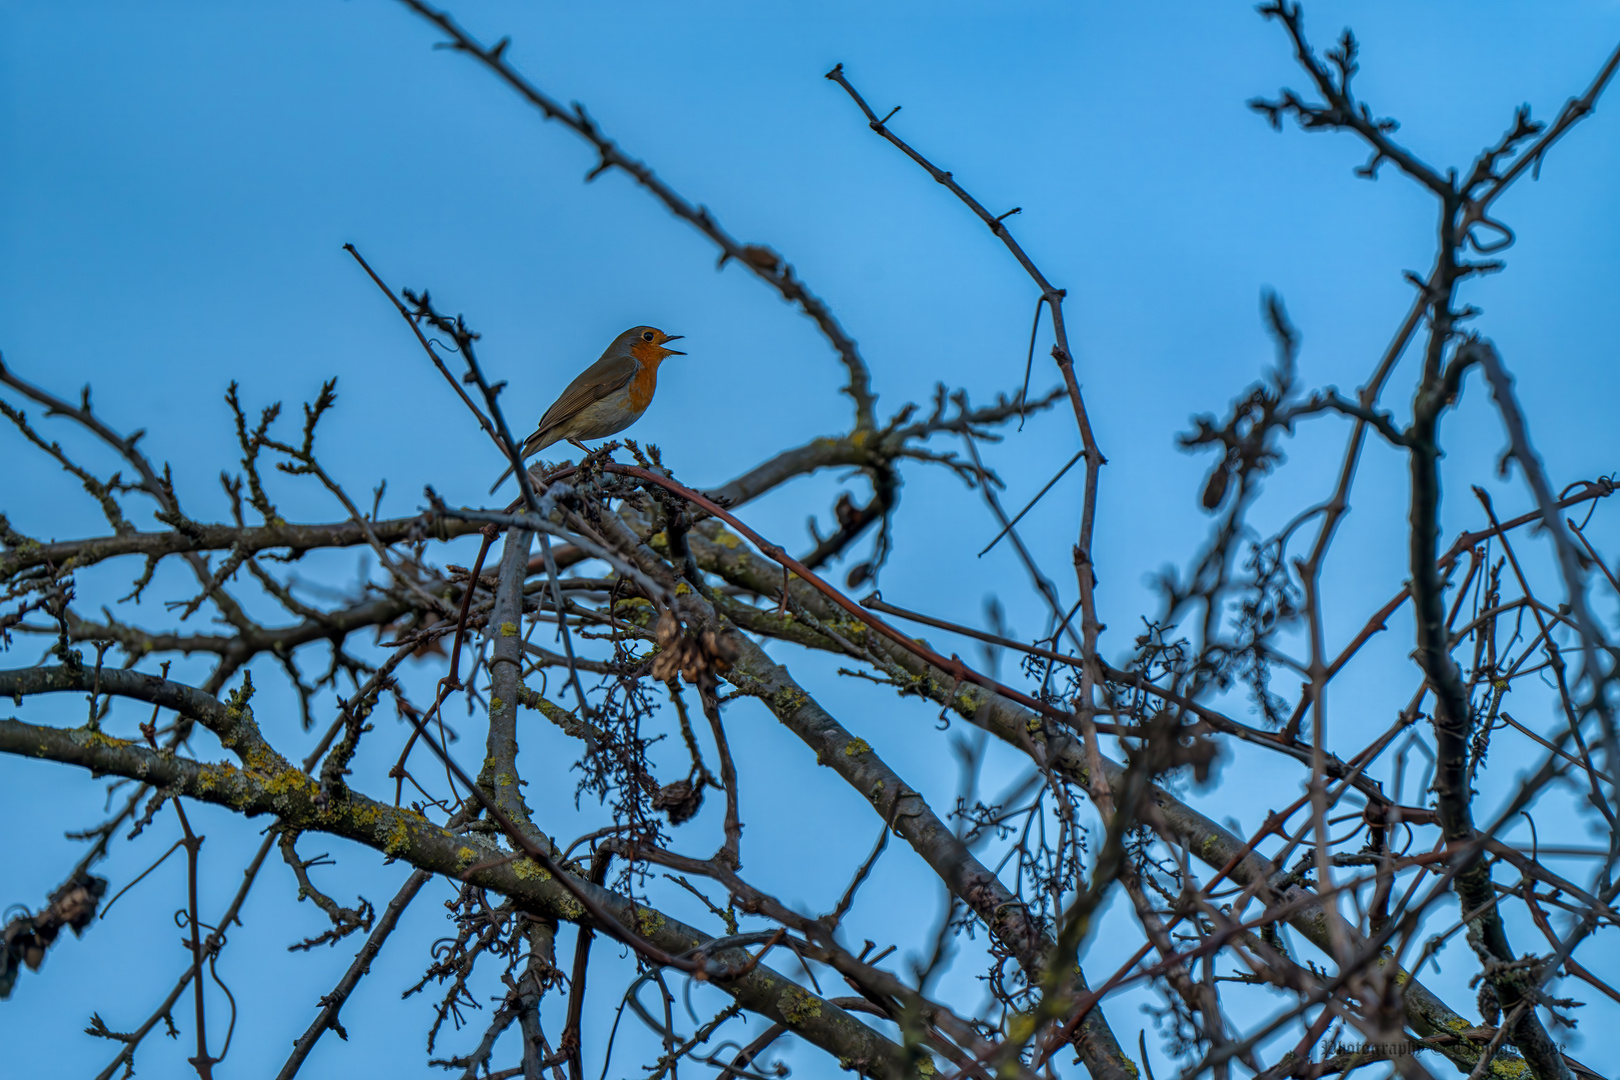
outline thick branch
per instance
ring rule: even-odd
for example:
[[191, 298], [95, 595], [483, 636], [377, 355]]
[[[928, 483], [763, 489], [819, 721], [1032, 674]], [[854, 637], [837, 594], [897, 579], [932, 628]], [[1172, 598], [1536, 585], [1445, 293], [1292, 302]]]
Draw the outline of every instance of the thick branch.
[[[224, 806], [248, 817], [271, 813], [292, 828], [344, 837], [431, 873], [455, 877], [513, 898], [533, 914], [578, 923], [586, 913], [571, 891], [527, 859], [509, 860], [507, 854], [477, 836], [459, 836], [411, 810], [387, 806], [351, 791], [346, 799], [320, 802], [318, 784], [292, 766], [260, 772], [217, 763], [203, 763], [92, 732], [41, 727], [13, 719], [0, 719], [0, 752], [82, 766], [95, 772], [136, 778], [180, 796]], [[715, 984], [752, 1012], [783, 1024], [816, 1046], [879, 1077], [896, 1076], [895, 1063], [903, 1058], [899, 1048], [827, 1000], [817, 997], [765, 965], [756, 963], [742, 978]], [[626, 924], [636, 926], [646, 939], [675, 955], [697, 949], [714, 939], [660, 912], [578, 878], [572, 884]], [[736, 947], [719, 951], [713, 959], [738, 971], [752, 959], [744, 949]]]
[[49, 565], [61, 571], [71, 571], [126, 554], [155, 557], [211, 550], [232, 551], [248, 556], [269, 550], [285, 550], [293, 557], [320, 548], [360, 546], [369, 543], [367, 530], [383, 544], [408, 543], [424, 539], [447, 539], [477, 531], [477, 524], [423, 514], [412, 517], [362, 523], [354, 521], [325, 524], [280, 524], [255, 528], [221, 524], [197, 524], [191, 531], [139, 532], [81, 540], [29, 545], [0, 552], [0, 581], [31, 567]]
[[[963, 685], [909, 652], [894, 648], [845, 618], [821, 596], [798, 581], [789, 586], [795, 601], [846, 638], [912, 676], [914, 689], [1025, 754], [1036, 748], [1050, 768], [1078, 785], [1090, 785], [1086, 750], [1077, 737], [1042, 723], [1038, 715], [1015, 702], [977, 686]], [[1268, 885], [1279, 869], [1236, 835], [1155, 784], [1149, 788], [1146, 818], [1171, 846], [1182, 848], [1238, 885], [1255, 891], [1268, 904], [1295, 904], [1288, 923], [1326, 954], [1332, 955], [1325, 913], [1297, 884], [1279, 897]], [[688, 541], [701, 568], [732, 582], [756, 589], [773, 578], [768, 563], [719, 530], [717, 523], [706, 523], [689, 535]], [[1420, 1035], [1445, 1034], [1471, 1024], [1405, 971], [1399, 971], [1408, 1021]], [[844, 651], [806, 626], [789, 639], [813, 647]], [[1442, 1050], [1471, 1068], [1479, 1056], [1472, 1047], [1461, 1043]], [[1110, 786], [1124, 781], [1125, 766], [1103, 756], [1102, 763]], [[723, 537], [718, 543], [704, 533]]]
[[[252, 690], [251, 681], [226, 704], [199, 689], [132, 670], [102, 668], [97, 670], [81, 665], [65, 665], [0, 671], [0, 695], [19, 699], [36, 694], [74, 691], [132, 698], [174, 711], [205, 726], [249, 768], [279, 771], [290, 768], [289, 763], [263, 739], [248, 703]], [[100, 738], [99, 733], [86, 731], [85, 738]]]
[[[971, 851], [923, 799], [880, 757], [867, 741], [852, 734], [824, 709], [755, 643], [744, 638], [727, 681], [764, 702], [780, 722], [814, 750], [818, 764], [831, 767], [895, 829], [997, 938], [1009, 948], [1035, 984], [1042, 980], [1053, 944], [1034, 923], [1027, 908]], [[1136, 1071], [1100, 1012], [1094, 1009], [1074, 1040], [1094, 1080], [1128, 1080]], [[1076, 997], [1087, 992], [1086, 980], [1077, 967], [1067, 992]]]
[[[904, 782], [865, 741], [847, 731], [753, 641], [739, 637], [731, 668], [724, 677], [741, 691], [762, 700], [776, 717], [815, 752], [817, 763], [832, 767], [919, 853], [952, 892], [959, 897], [1010, 950], [1036, 983], [1047, 979], [1046, 965], [1051, 945], [1025, 907], [931, 809], [918, 792]], [[1123, 1080], [1133, 1068], [1098, 1011], [1077, 1036], [1076, 1043], [1092, 1075], [1099, 1080]], [[661, 560], [616, 519], [604, 517], [602, 525], [635, 545], [646, 572], [671, 574]], [[682, 598], [687, 613], [724, 628], [725, 622], [712, 605], [693, 593]], [[1064, 988], [1075, 995], [1086, 993], [1084, 977], [1077, 969]]]
[[528, 807], [523, 801], [517, 769], [517, 724], [524, 650], [522, 633], [523, 587], [533, 533], [520, 529], [509, 529], [507, 534], [498, 580], [495, 603], [488, 625], [488, 637], [493, 643], [489, 666], [491, 683], [488, 720], [487, 755], [478, 781], [487, 796], [510, 818], [526, 830], [533, 830]]

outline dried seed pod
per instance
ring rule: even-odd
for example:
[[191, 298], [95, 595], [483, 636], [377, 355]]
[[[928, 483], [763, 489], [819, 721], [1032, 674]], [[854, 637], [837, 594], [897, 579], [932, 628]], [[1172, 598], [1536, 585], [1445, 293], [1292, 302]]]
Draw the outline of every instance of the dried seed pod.
[[716, 675], [728, 671], [737, 653], [735, 642], [729, 638], [729, 632], [706, 628], [696, 633], [682, 633], [677, 619], [668, 611], [659, 618], [655, 634], [660, 649], [650, 665], [650, 675], [660, 681], [667, 681], [679, 674], [689, 683], [697, 685], [707, 692], [716, 684]]
[[665, 649], [657, 654], [653, 659], [650, 669], [650, 673], [653, 678], [661, 682], [666, 682], [678, 674], [680, 665], [673, 649]]
[[651, 676], [660, 681], [667, 681], [675, 676], [681, 669], [681, 646], [683, 642], [678, 621], [672, 612], [666, 610], [660, 617], [653, 632], [660, 650], [653, 659], [650, 670]]
[[651, 800], [654, 810], [665, 813], [671, 825], [681, 825], [695, 816], [702, 804], [704, 795], [702, 787], [693, 784], [687, 780], [679, 780], [661, 787]]
[[672, 612], [667, 610], [661, 614], [655, 629], [655, 636], [660, 648], [668, 649], [680, 636], [680, 624]]
[[738, 648], [729, 631], [717, 631], [711, 628], [704, 628], [699, 639], [710, 661], [710, 667], [715, 672], [721, 674], [729, 671], [738, 652]]

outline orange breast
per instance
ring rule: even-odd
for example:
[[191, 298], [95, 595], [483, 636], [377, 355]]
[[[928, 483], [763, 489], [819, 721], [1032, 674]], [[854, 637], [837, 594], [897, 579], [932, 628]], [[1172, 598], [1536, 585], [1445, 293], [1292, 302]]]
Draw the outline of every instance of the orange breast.
[[628, 387], [628, 395], [631, 408], [638, 414], [644, 411], [652, 400], [656, 386], [658, 361], [643, 363], [637, 373], [632, 379]]

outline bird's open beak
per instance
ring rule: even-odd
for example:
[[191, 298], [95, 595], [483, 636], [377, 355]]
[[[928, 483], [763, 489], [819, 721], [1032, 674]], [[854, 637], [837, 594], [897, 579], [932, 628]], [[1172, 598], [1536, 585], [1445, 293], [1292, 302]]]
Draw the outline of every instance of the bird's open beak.
[[676, 340], [682, 339], [685, 335], [667, 335], [659, 346], [672, 355], [688, 355], [684, 352], [679, 350], [667, 349], [667, 343]]

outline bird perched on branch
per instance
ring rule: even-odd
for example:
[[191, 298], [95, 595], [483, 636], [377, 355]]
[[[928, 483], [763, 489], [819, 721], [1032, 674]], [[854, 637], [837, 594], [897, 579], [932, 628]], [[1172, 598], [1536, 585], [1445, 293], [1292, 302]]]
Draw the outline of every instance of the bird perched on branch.
[[[665, 347], [668, 342], [679, 340], [683, 335], [668, 335], [654, 327], [636, 326], [619, 335], [596, 362], [575, 378], [543, 415], [535, 432], [526, 439], [519, 454], [525, 458], [563, 439], [580, 446], [580, 440], [604, 438], [624, 430], [641, 417], [655, 394], [658, 367], [666, 357], [686, 353]], [[491, 489], [492, 494], [513, 470], [509, 466]]]

